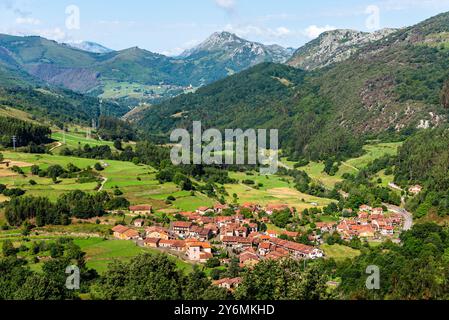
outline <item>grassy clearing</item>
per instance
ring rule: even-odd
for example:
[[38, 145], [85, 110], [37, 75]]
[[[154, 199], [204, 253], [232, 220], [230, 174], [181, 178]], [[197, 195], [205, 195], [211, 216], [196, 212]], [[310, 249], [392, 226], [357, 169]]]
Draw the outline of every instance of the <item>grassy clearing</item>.
[[238, 202], [241, 204], [247, 202], [254, 202], [262, 205], [273, 204], [286, 204], [300, 211], [313, 207], [317, 204], [320, 207], [326, 206], [332, 202], [332, 200], [312, 196], [301, 193], [294, 188], [292, 178], [275, 176], [262, 176], [255, 172], [253, 176], [246, 173], [231, 173], [230, 176], [238, 181], [249, 180], [255, 181], [256, 185], [260, 183], [264, 185], [257, 189], [253, 186], [248, 186], [241, 183], [225, 185], [225, 187], [229, 195], [226, 199], [231, 203], [234, 192], [239, 197]]
[[366, 153], [362, 156], [358, 158], [348, 160], [346, 163], [358, 169], [362, 169], [366, 167], [369, 163], [376, 159], [380, 158], [385, 155], [393, 155], [397, 154], [399, 147], [403, 144], [400, 142], [396, 143], [385, 143], [366, 145], [364, 149]]
[[32, 115], [23, 111], [16, 109], [4, 106], [0, 106], [0, 116], [16, 118], [17, 119], [30, 122], [37, 123], [37, 121], [33, 120], [31, 119], [33, 119]]
[[[304, 171], [313, 179], [323, 184], [326, 188], [331, 189], [335, 186], [336, 183], [343, 181], [343, 175], [347, 173], [352, 174], [357, 174], [359, 170], [363, 169], [371, 162], [376, 159], [380, 158], [385, 155], [395, 155], [402, 143], [382, 143], [366, 145], [364, 148], [365, 154], [361, 157], [348, 160], [342, 163], [338, 171], [335, 176], [331, 176], [323, 172], [325, 165], [321, 162], [312, 162], [305, 166], [297, 169]], [[382, 185], [388, 185], [388, 183], [392, 181], [391, 177], [384, 176], [380, 176], [386, 183], [383, 181]], [[290, 167], [293, 167], [295, 163], [289, 162], [282, 161]]]
[[346, 246], [342, 245], [333, 245], [331, 246], [326, 244], [322, 244], [320, 248], [324, 251], [327, 258], [332, 258], [337, 261], [339, 260], [352, 259], [360, 255], [361, 254], [359, 250], [356, 250]]
[[[107, 271], [108, 265], [115, 260], [123, 261], [127, 261], [136, 256], [143, 253], [158, 253], [158, 250], [146, 248], [141, 248], [131, 241], [109, 240], [104, 240], [100, 238], [91, 238], [87, 239], [79, 239], [75, 240], [75, 243], [80, 246], [83, 251], [86, 252], [86, 256], [87, 266], [96, 270], [101, 274]], [[179, 259], [172, 257], [180, 269], [189, 272], [193, 266]]]
[[[65, 133], [65, 146], [71, 149], [75, 149], [79, 147], [83, 147], [87, 144], [91, 146], [96, 146], [107, 145], [113, 148], [113, 142], [107, 141], [103, 141], [92, 139], [87, 139], [86, 135], [81, 133]], [[64, 142], [64, 134], [61, 132], [52, 132], [52, 139], [62, 143]]]

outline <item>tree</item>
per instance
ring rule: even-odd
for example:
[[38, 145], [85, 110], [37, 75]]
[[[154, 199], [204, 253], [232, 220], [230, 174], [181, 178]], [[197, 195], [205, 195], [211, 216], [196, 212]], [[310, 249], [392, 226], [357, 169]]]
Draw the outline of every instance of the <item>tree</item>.
[[198, 266], [194, 266], [193, 270], [187, 277], [185, 283], [183, 287], [183, 295], [184, 299], [189, 300], [202, 300], [204, 292], [211, 286], [210, 280], [206, 277], [205, 273], [198, 268]]
[[38, 165], [34, 165], [31, 167], [31, 171], [32, 175], [36, 175], [35, 176], [39, 175], [40, 169]]
[[441, 94], [441, 104], [442, 104], [444, 108], [449, 108], [449, 80], [447, 80], [444, 85]]
[[17, 248], [16, 250], [11, 240], [8, 239], [4, 241], [2, 247], [3, 256], [5, 257], [9, 257], [14, 256], [17, 254]]
[[207, 261], [206, 266], [208, 268], [215, 268], [220, 266], [220, 260], [218, 258], [214, 257], [212, 258], [211, 258]]
[[255, 266], [253, 270], [247, 270], [243, 276], [243, 280], [236, 292], [236, 299], [253, 300], [321, 300], [329, 298], [327, 291], [325, 269], [320, 265], [315, 265], [308, 267], [304, 270], [304, 262], [291, 259], [286, 259], [277, 261], [269, 260], [263, 261]]
[[103, 166], [99, 163], [96, 163], [94, 166], [95, 170], [99, 171], [103, 171], [104, 170]]
[[123, 150], [122, 141], [120, 139], [116, 139], [114, 142], [114, 146], [117, 150], [121, 151]]
[[182, 298], [182, 275], [177, 268], [175, 263], [165, 255], [161, 254], [144, 254], [134, 258], [128, 263], [116, 262], [109, 266], [109, 271], [103, 277], [98, 287], [95, 288], [95, 294], [99, 299], [118, 300], [173, 300]]
[[4, 159], [4, 157], [2, 153], [0, 153], [0, 161], [1, 163]]

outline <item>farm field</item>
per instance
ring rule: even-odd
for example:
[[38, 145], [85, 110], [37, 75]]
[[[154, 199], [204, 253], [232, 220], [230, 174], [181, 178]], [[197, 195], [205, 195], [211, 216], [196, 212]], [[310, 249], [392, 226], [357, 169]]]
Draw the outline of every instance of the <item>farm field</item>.
[[[22, 168], [26, 176], [15, 174], [10, 175], [6, 177], [0, 177], [0, 182], [11, 187], [19, 187], [27, 190], [29, 194], [36, 195], [44, 195], [49, 197], [54, 200], [62, 193], [75, 190], [90, 191], [94, 192], [97, 185], [97, 182], [81, 184], [77, 183], [75, 179], [64, 179], [58, 184], [54, 184], [52, 180], [48, 178], [39, 178], [30, 174], [30, 168], [32, 164], [38, 165], [43, 169], [47, 168], [52, 165], [60, 165], [65, 168], [70, 162], [80, 168], [93, 167], [98, 160], [59, 156], [57, 155], [40, 155], [19, 153], [5, 152], [4, 154], [6, 159], [27, 163], [28, 165]], [[113, 161], [108, 160], [106, 169], [100, 173], [102, 176], [108, 179], [103, 190], [111, 191], [117, 186], [127, 196], [128, 194], [131, 202], [139, 203], [150, 200], [149, 194], [167, 193], [167, 186], [162, 185], [155, 179], [156, 171], [152, 168], [148, 166], [139, 166], [129, 162]], [[145, 191], [148, 187], [150, 193], [142, 192], [142, 194], [135, 194], [136, 189]], [[37, 185], [32, 186], [28, 183], [30, 179], [36, 180]], [[10, 173], [10, 170], [1, 170]]]
[[[173, 183], [160, 184], [156, 177], [157, 172], [153, 167], [142, 165], [136, 165], [130, 162], [112, 161], [106, 160], [107, 167], [100, 174], [107, 179], [102, 190], [112, 192], [117, 188], [121, 190], [124, 196], [133, 204], [152, 204], [156, 210], [170, 208], [165, 202], [167, 197], [174, 194], [177, 200], [172, 204], [176, 209], [187, 211], [193, 211], [201, 206], [215, 204], [212, 200], [198, 192], [192, 197], [189, 192], [180, 192], [179, 188]], [[23, 188], [29, 195], [49, 197], [53, 202], [62, 194], [70, 191], [79, 190], [87, 192], [95, 192], [96, 182], [80, 184], [74, 179], [64, 179], [58, 184], [54, 184], [50, 178], [42, 178], [31, 175], [30, 170], [31, 165], [35, 164], [45, 169], [52, 165], [60, 165], [65, 168], [70, 162], [80, 168], [93, 167], [98, 160], [52, 155], [40, 155], [8, 152], [4, 152], [4, 158], [22, 163], [22, 169], [26, 175], [24, 176], [7, 169], [0, 170], [0, 182], [10, 187]], [[6, 197], [0, 196], [0, 203], [8, 199]], [[31, 179], [38, 183], [33, 186], [29, 183]]]
[[[159, 253], [160, 251], [153, 249], [139, 247], [133, 241], [110, 240], [106, 240], [99, 238], [91, 238], [87, 239], [77, 239], [74, 241], [86, 254], [87, 267], [97, 270], [100, 274], [105, 272], [109, 264], [115, 260], [122, 261], [128, 261], [132, 258], [142, 253]], [[187, 273], [192, 269], [192, 265], [172, 256], [179, 268]]]
[[[241, 204], [247, 202], [254, 202], [262, 205], [271, 204], [287, 204], [290, 206], [294, 207], [299, 211], [316, 206], [321, 207], [329, 205], [333, 200], [315, 197], [301, 193], [294, 188], [292, 178], [288, 177], [270, 176], [263, 176], [257, 173], [253, 175], [249, 175], [246, 173], [230, 173], [230, 177], [236, 179], [241, 183], [235, 184], [224, 185], [229, 195], [227, 199], [231, 203], [234, 192], [239, 197], [238, 202]], [[244, 180], [252, 180], [257, 184], [253, 186], [246, 185], [240, 182]], [[259, 183], [263, 185], [257, 189], [254, 187]]]
[[347, 259], [347, 258], [352, 259], [360, 255], [360, 251], [351, 248], [343, 245], [338, 245], [338, 244], [330, 246], [331, 245], [324, 244], [319, 247], [324, 251], [324, 252], [327, 258], [332, 258], [337, 261], [339, 261]]
[[[103, 141], [92, 139], [88, 139], [85, 134], [79, 133], [67, 132], [65, 135], [65, 140], [66, 142], [64, 146], [71, 149], [75, 149], [79, 147], [83, 147], [87, 144], [91, 146], [96, 146], [107, 145], [113, 148], [113, 142], [107, 141]], [[64, 139], [64, 133], [57, 131], [58, 132], [53, 131], [51, 138], [59, 142], [63, 143]]]
[[188, 90], [185, 88], [177, 86], [165, 85], [144, 85], [135, 83], [115, 81], [107, 80], [109, 81], [103, 81], [103, 89], [104, 93], [100, 97], [107, 99], [132, 98], [138, 99], [151, 98], [155, 98], [163, 96], [174, 96], [180, 93], [186, 93], [194, 91], [192, 90]]

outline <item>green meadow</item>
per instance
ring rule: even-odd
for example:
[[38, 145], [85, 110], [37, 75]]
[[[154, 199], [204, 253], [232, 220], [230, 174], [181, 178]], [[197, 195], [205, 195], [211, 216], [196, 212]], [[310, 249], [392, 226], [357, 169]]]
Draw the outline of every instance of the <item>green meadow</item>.
[[[398, 148], [403, 144], [400, 142], [396, 143], [376, 143], [365, 145], [364, 148], [365, 153], [361, 157], [350, 159], [341, 163], [338, 171], [335, 176], [331, 176], [324, 172], [325, 163], [319, 162], [312, 162], [305, 166], [297, 169], [304, 171], [313, 179], [321, 183], [326, 187], [330, 189], [334, 187], [336, 183], [343, 181], [343, 175], [347, 173], [352, 174], [357, 174], [359, 170], [363, 169], [371, 162], [376, 159], [380, 158], [385, 155], [397, 155]], [[392, 181], [392, 177], [387, 177], [384, 175], [378, 177], [383, 178], [384, 182], [381, 185], [388, 185], [388, 183]], [[294, 163], [283, 161], [286, 165], [293, 167]]]
[[[273, 204], [286, 204], [297, 209], [299, 211], [316, 206], [321, 207], [326, 206], [332, 202], [330, 199], [320, 198], [301, 193], [295, 189], [292, 178], [288, 177], [283, 177], [274, 175], [270, 176], [265, 176], [255, 172], [250, 174], [246, 173], [230, 173], [230, 177], [239, 181], [239, 184], [229, 184], [224, 186], [229, 195], [227, 198], [227, 202], [232, 202], [234, 193], [238, 195], [238, 202], [241, 204], [247, 202], [257, 203], [262, 205]], [[255, 185], [246, 185], [241, 182], [245, 180], [251, 180], [255, 182]]]
[[[144, 248], [137, 246], [133, 241], [110, 240], [106, 240], [99, 238], [91, 238], [87, 239], [76, 239], [75, 242], [86, 254], [87, 267], [97, 270], [100, 274], [107, 271], [108, 265], [115, 260], [122, 261], [127, 261], [136, 256], [143, 253], [160, 253], [157, 249]], [[172, 256], [171, 257], [182, 271], [188, 272], [192, 270], [192, 265], [176, 257]]]

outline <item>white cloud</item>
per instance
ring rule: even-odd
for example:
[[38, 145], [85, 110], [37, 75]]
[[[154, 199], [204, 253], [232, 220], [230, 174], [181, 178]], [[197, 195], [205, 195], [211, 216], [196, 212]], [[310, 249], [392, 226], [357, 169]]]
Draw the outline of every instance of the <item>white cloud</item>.
[[269, 38], [282, 38], [294, 34], [294, 32], [287, 28], [282, 26], [281, 27], [273, 28], [262, 27], [253, 25], [243, 25], [237, 26], [229, 24], [225, 26], [224, 30], [234, 33], [241, 37], [255, 36]]
[[324, 32], [333, 30], [337, 29], [336, 27], [328, 25], [321, 27], [315, 25], [311, 25], [304, 30], [304, 35], [311, 39], [317, 38], [318, 36]]
[[177, 56], [181, 54], [185, 51], [192, 48], [201, 43], [201, 41], [199, 40], [190, 40], [182, 45], [182, 46], [167, 50], [161, 52], [161, 54], [168, 56]]
[[42, 22], [38, 19], [37, 19], [30, 17], [19, 17], [15, 19], [16, 24], [23, 25], [40, 25], [41, 23]]
[[67, 36], [65, 32], [61, 29], [57, 27], [56, 28], [50, 29], [33, 30], [33, 34], [36, 34], [47, 39], [54, 40], [58, 42], [67, 41]]
[[235, 4], [236, 4], [235, 0], [215, 0], [216, 5], [226, 10], [233, 10], [235, 8]]

